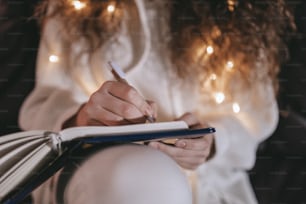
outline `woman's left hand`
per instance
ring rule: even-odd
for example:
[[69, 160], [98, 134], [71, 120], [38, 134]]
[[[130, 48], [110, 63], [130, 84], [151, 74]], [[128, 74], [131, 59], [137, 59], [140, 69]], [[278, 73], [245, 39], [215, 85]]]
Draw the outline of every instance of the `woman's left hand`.
[[[152, 142], [148, 145], [156, 149], [158, 149], [167, 154], [171, 157], [182, 167], [186, 169], [195, 170], [199, 166], [207, 161], [214, 153], [214, 137], [211, 133], [210, 135], [204, 135], [206, 136], [190, 139], [180, 139], [176, 141], [174, 145], [170, 145], [159, 142]], [[181, 117], [177, 120], [184, 120], [188, 124], [190, 128], [203, 128], [207, 126], [199, 122], [195, 115], [191, 113], [186, 113]]]

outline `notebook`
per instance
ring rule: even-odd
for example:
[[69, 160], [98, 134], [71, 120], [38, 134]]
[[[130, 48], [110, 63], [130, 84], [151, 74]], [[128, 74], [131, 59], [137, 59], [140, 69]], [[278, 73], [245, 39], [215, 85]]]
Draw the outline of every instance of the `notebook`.
[[117, 126], [89, 126], [68, 128], [58, 132], [54, 132], [43, 130], [26, 131], [7, 135], [0, 137], [0, 201], [5, 201], [5, 203], [15, 203], [29, 193], [42, 182], [51, 176], [64, 165], [64, 160], [71, 151], [85, 144], [96, 144], [113, 142], [124, 143], [173, 139], [184, 138], [192, 138], [215, 132], [215, 129], [211, 127], [200, 129], [189, 129], [187, 124], [182, 121], [175, 121], [171, 122], [165, 122], [138, 124]]

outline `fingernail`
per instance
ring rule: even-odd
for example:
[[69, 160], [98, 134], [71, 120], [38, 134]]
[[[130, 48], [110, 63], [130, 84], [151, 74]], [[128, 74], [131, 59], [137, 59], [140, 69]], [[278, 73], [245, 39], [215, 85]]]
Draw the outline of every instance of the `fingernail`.
[[158, 149], [158, 143], [156, 142], [150, 142], [149, 145], [150, 147]]
[[177, 147], [181, 147], [182, 148], [186, 147], [186, 145], [187, 145], [185, 141], [178, 141], [176, 144]]

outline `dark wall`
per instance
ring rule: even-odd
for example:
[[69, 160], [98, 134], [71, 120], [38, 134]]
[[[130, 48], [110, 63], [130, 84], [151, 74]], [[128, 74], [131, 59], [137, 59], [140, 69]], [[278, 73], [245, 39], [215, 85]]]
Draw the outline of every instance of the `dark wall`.
[[35, 20], [28, 19], [33, 15], [34, 6], [39, 0], [0, 0], [0, 135], [9, 133], [19, 131], [18, 122], [18, 114], [20, 106], [27, 95], [32, 89], [34, 85], [34, 80], [35, 64], [39, 38], [38, 26]]
[[306, 117], [306, 1], [297, 1], [289, 0], [296, 3], [295, 14], [295, 21], [297, 26], [298, 32], [289, 45], [290, 53], [290, 58], [289, 62], [285, 64], [282, 68], [280, 76], [280, 84], [281, 90], [279, 99], [280, 109], [289, 109], [299, 113], [304, 117]]
[[260, 204], [271, 204], [275, 203], [290, 204], [299, 204], [306, 203], [306, 2], [303, 0], [288, 0], [288, 2], [295, 5], [295, 18], [298, 30], [297, 35], [293, 37], [289, 44], [290, 52], [290, 60], [282, 66], [280, 76], [280, 90], [278, 100], [279, 106], [281, 110], [279, 122], [278, 126], [274, 134], [260, 145], [257, 154], [257, 158], [255, 166], [250, 173], [250, 178]]

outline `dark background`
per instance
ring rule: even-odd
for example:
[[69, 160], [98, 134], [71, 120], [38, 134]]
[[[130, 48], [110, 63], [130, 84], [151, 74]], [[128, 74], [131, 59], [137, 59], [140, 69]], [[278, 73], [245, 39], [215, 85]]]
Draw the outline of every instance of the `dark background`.
[[295, 7], [295, 16], [298, 33], [289, 43], [290, 55], [290, 60], [282, 66], [280, 77], [280, 90], [278, 100], [279, 106], [281, 110], [279, 122], [277, 129], [271, 137], [260, 145], [257, 154], [257, 160], [255, 166], [250, 172], [250, 178], [260, 204], [306, 204], [306, 111], [306, 2], [301, 0], [298, 1], [288, 0], [288, 3]]
[[18, 114], [21, 104], [34, 85], [34, 81], [35, 63], [38, 45], [39, 37], [38, 27], [36, 21], [28, 19], [33, 15], [33, 9], [38, 0], [0, 0], [0, 135], [19, 131], [18, 122]]

